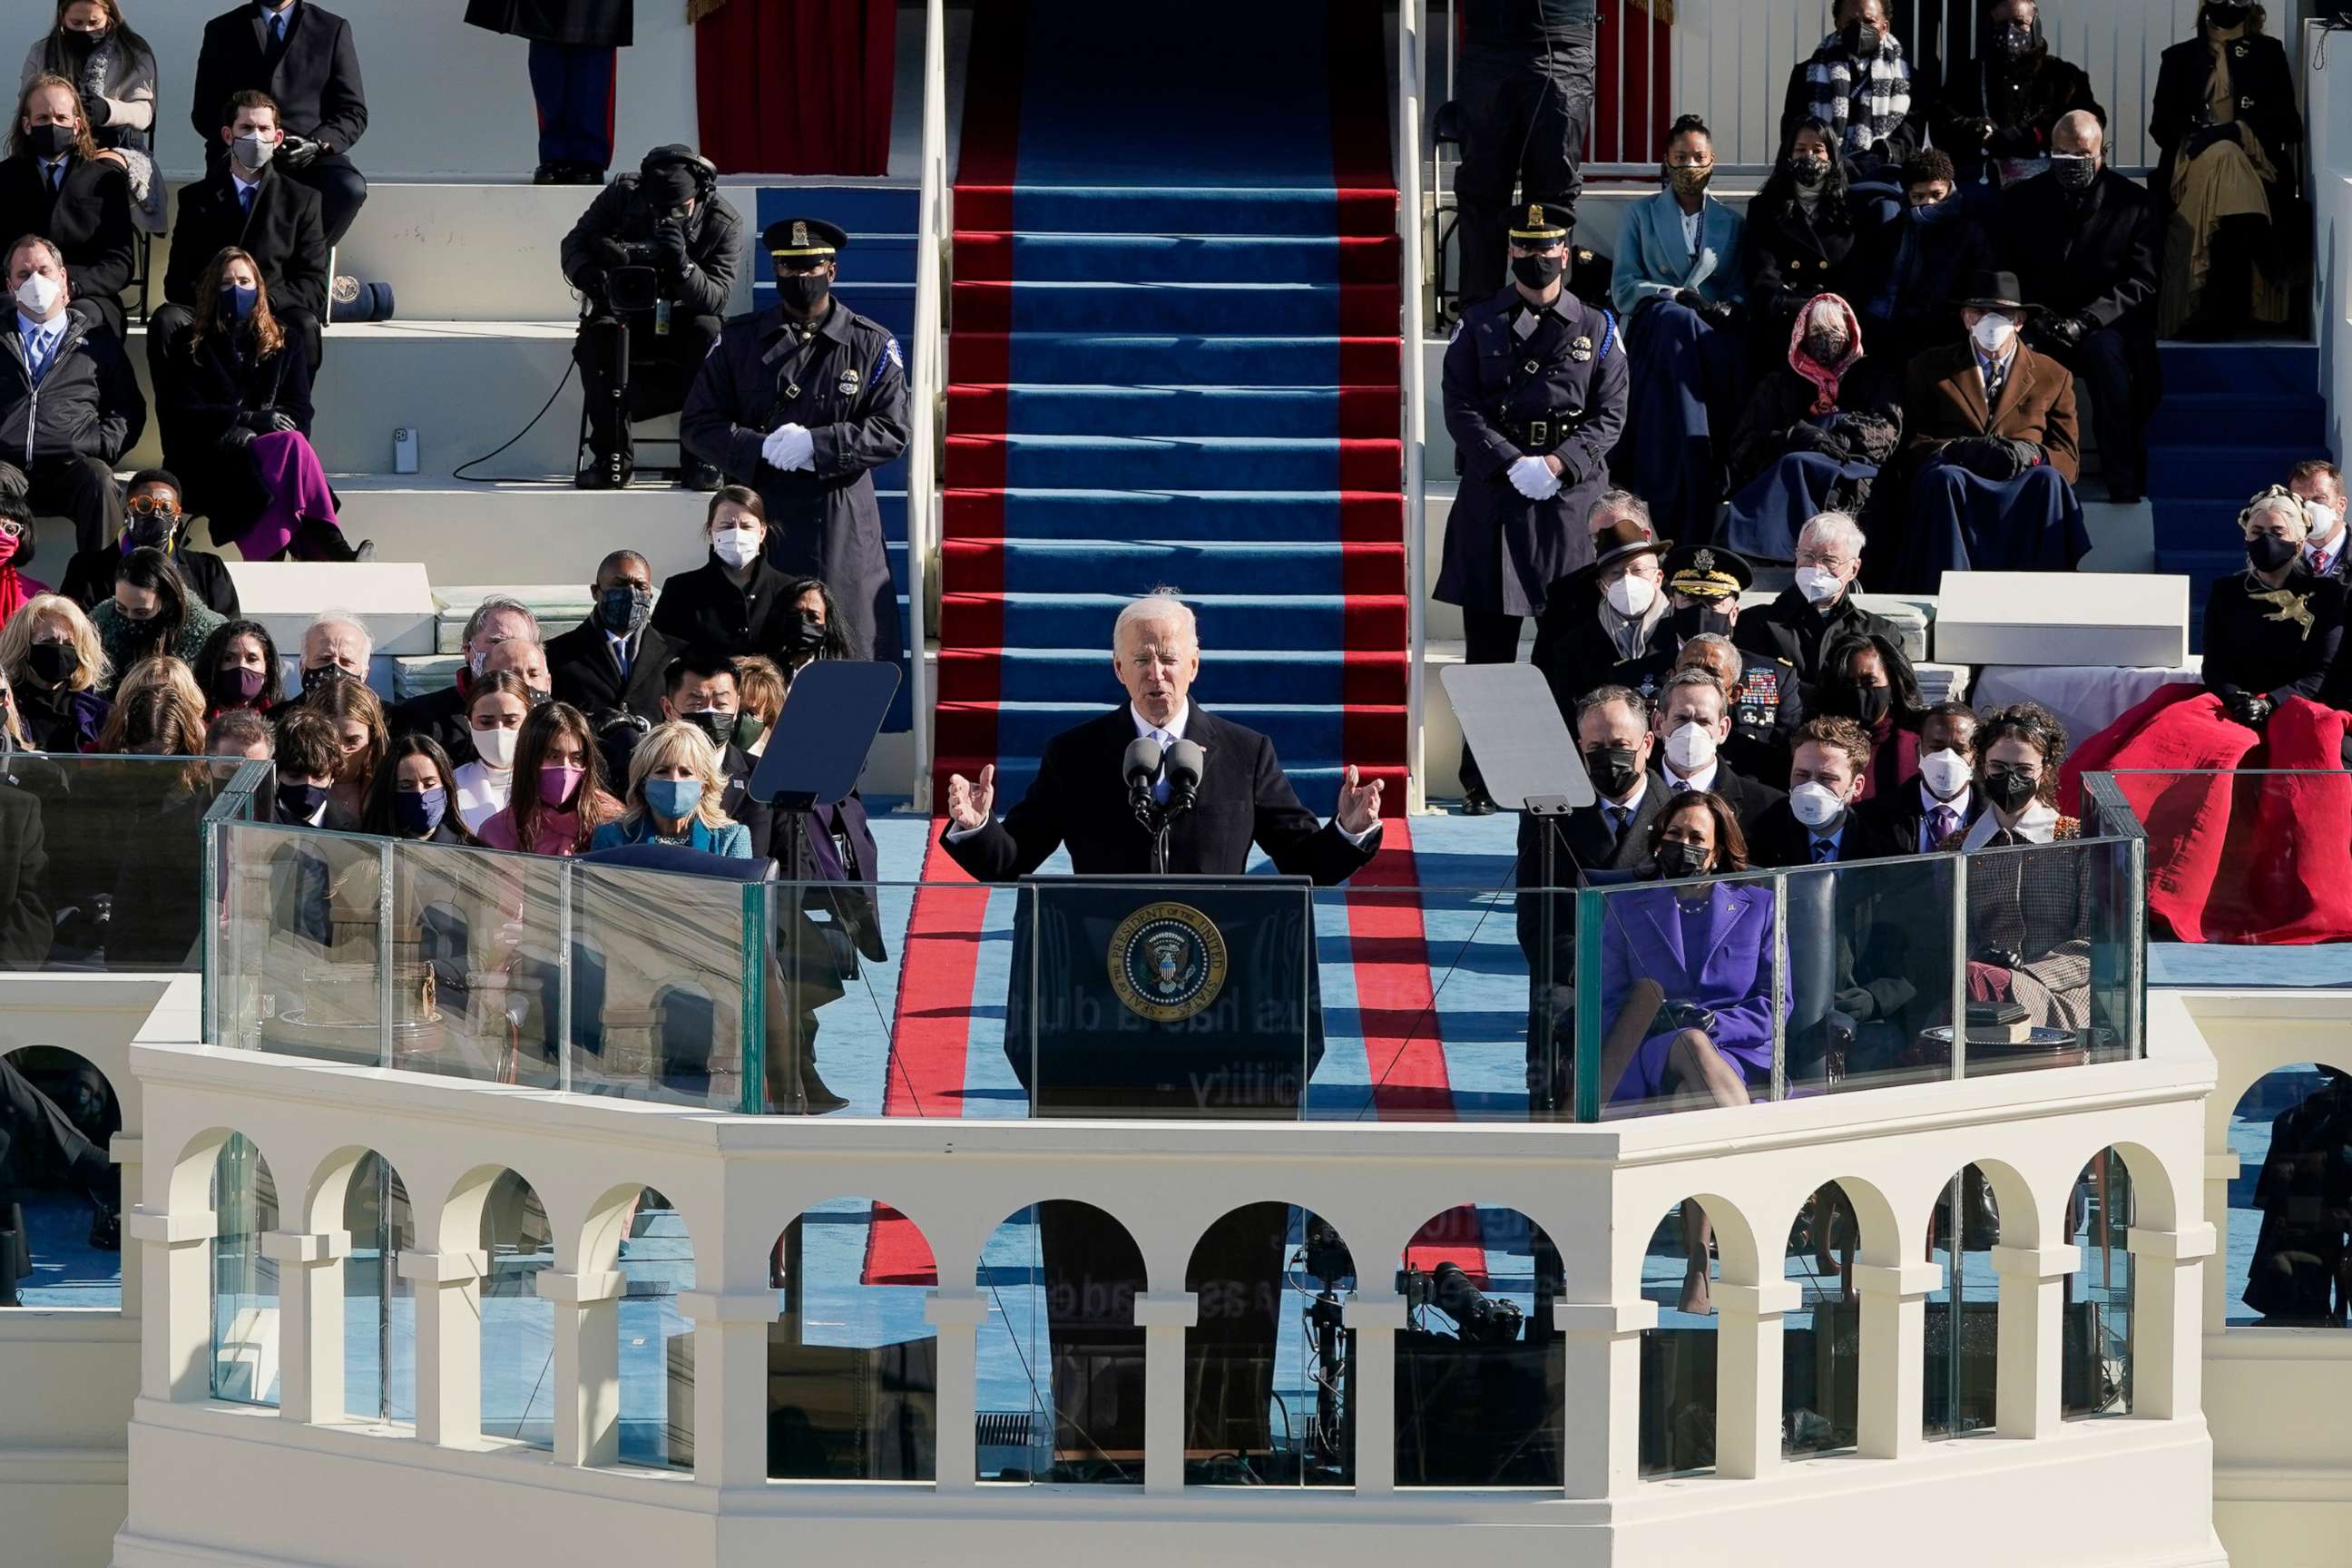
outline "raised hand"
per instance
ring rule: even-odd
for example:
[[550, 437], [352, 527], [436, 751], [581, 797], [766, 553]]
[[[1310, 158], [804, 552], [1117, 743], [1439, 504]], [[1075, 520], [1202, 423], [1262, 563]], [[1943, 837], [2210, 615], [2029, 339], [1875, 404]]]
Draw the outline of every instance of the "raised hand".
[[954, 827], [960, 830], [975, 830], [985, 826], [992, 819], [994, 795], [994, 767], [992, 763], [981, 768], [977, 784], [959, 774], [951, 774], [949, 783], [948, 814]]
[[1344, 832], [1353, 835], [1365, 834], [1379, 822], [1384, 783], [1381, 779], [1361, 780], [1358, 769], [1350, 763], [1339, 797], [1335, 820]]

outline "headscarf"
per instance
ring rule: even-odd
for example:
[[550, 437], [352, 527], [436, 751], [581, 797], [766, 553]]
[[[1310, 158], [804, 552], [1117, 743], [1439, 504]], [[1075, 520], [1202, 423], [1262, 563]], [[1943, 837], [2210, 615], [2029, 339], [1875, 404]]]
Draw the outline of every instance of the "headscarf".
[[[1864, 354], [1859, 317], [1841, 295], [1825, 292], [1811, 299], [1797, 314], [1788, 352], [1790, 368], [1817, 387], [1817, 395], [1809, 412], [1813, 416], [1825, 416], [1836, 411], [1840, 380]], [[1822, 366], [1804, 353], [1803, 347], [1810, 325], [1823, 311], [1833, 312], [1844, 324], [1849, 342], [1847, 353], [1834, 366]]]

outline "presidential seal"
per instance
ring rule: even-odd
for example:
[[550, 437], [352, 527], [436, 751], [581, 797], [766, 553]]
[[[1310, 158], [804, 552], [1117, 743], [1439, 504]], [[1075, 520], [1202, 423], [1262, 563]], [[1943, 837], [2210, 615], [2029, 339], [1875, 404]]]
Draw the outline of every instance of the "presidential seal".
[[1228, 975], [1228, 954], [1223, 933], [1207, 915], [1184, 904], [1167, 902], [1143, 906], [1121, 922], [1113, 934], [1107, 957], [1111, 985], [1123, 1005], [1140, 1017], [1161, 1024], [1182, 1023], [1207, 1009], [1220, 994]]

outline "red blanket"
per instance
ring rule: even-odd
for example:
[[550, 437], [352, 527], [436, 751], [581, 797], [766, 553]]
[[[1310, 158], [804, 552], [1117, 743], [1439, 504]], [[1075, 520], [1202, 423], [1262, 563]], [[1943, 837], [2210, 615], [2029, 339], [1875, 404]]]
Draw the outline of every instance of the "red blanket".
[[2352, 940], [2352, 777], [2341, 766], [2347, 715], [2299, 699], [2281, 705], [2260, 734], [2231, 720], [2218, 699], [2194, 685], [2164, 688], [2076, 749], [2061, 773], [2060, 809], [2079, 814], [2083, 773], [2109, 771], [2147, 832], [2147, 903], [2152, 937], [2198, 942], [2295, 944]]

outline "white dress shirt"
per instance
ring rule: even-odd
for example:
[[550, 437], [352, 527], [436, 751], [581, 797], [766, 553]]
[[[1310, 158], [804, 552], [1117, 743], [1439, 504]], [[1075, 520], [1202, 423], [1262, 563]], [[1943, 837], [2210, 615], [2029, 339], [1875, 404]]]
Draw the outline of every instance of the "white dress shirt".
[[1719, 760], [1715, 760], [1684, 778], [1678, 778], [1669, 764], [1665, 772], [1669, 789], [1680, 793], [1678, 786], [1694, 791], [1712, 790], [1720, 764]]

